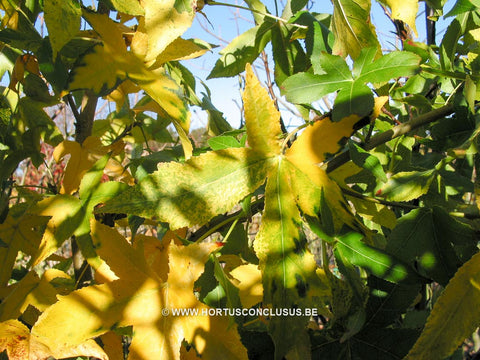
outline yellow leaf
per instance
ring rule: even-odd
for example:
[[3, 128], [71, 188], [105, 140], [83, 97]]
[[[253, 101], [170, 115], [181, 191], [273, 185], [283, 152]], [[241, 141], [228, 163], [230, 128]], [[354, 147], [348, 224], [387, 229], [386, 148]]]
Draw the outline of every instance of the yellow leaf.
[[136, 93], [140, 91], [140, 88], [130, 80], [125, 80], [114, 90], [108, 95], [107, 94], [107, 99], [116, 103], [116, 109], [118, 113], [123, 105], [125, 101], [126, 96], [132, 93]]
[[[67, 154], [71, 155], [68, 163], [65, 169], [63, 181], [60, 191], [61, 194], [72, 194], [77, 191], [81, 181], [86, 172], [93, 166], [98, 159], [110, 152], [115, 155], [123, 150], [124, 145], [121, 141], [109, 146], [104, 146], [99, 138], [90, 136], [81, 145], [75, 141], [66, 140], [61, 143], [54, 149], [53, 156], [57, 163], [61, 161]], [[111, 170], [111, 174], [117, 177], [126, 177], [127, 182], [131, 181], [131, 177], [124, 170], [119, 170], [119, 166], [123, 169], [119, 163], [113, 159], [110, 158], [105, 168], [107, 172]]]
[[155, 60], [155, 62], [151, 67], [156, 68], [165, 63], [169, 61], [177, 61], [181, 60], [192, 59], [200, 56], [211, 50], [210, 44], [199, 41], [200, 40], [190, 39], [186, 40], [179, 37], [176, 39], [165, 48]]
[[18, 13], [13, 5], [7, 0], [1, 0], [0, 3], [0, 7], [4, 12], [4, 13], [1, 20], [1, 24], [2, 28], [8, 28], [12, 29], [17, 30], [18, 26], [19, 19], [18, 17]]
[[167, 281], [168, 267], [168, 254], [165, 249], [172, 242], [177, 245], [182, 245], [178, 237], [185, 237], [187, 233], [187, 228], [185, 227], [173, 231], [169, 229], [160, 241], [157, 237], [138, 234], [135, 238], [135, 243], [136, 247], [143, 247], [145, 258], [150, 269], [163, 281]]
[[158, 103], [161, 107], [171, 118], [182, 144], [186, 159], [190, 158], [192, 154], [193, 148], [188, 135], [190, 124], [190, 113], [184, 103], [182, 93], [177, 83], [164, 74], [163, 70], [159, 69], [154, 73], [154, 79], [148, 79], [145, 81], [137, 81], [139, 85], [152, 99]]
[[[167, 46], [180, 36], [191, 26], [195, 13], [190, 0], [142, 0], [142, 5], [145, 11], [145, 16], [139, 20], [139, 26], [133, 38], [132, 46], [143, 50], [137, 54], [143, 56], [145, 62], [149, 62], [155, 59], [158, 55], [164, 51]], [[136, 42], [144, 43], [146, 39], [146, 47], [142, 46], [138, 47]]]
[[37, 58], [33, 55], [29, 54], [24, 54], [19, 56], [18, 56], [15, 62], [10, 81], [9, 88], [17, 92], [17, 88], [16, 87], [19, 82], [23, 84], [24, 80], [25, 70], [31, 73], [36, 75], [41, 76], [41, 75]]
[[388, 96], [380, 96], [374, 98], [374, 107], [371, 115], [370, 118], [372, 120], [376, 119], [382, 113], [382, 109], [385, 105], [388, 102], [389, 98]]
[[31, 256], [35, 255], [42, 239], [42, 235], [38, 228], [42, 228], [48, 222], [49, 218], [30, 214], [26, 214], [16, 219], [9, 214], [4, 222], [0, 226], [0, 239], [7, 244], [8, 247], [0, 247], [0, 264], [3, 264], [0, 268], [0, 288], [6, 286], [11, 277], [11, 274], [18, 252], [21, 251]]
[[358, 173], [363, 170], [362, 168], [357, 165], [352, 161], [350, 161], [335, 169], [328, 174], [330, 178], [331, 178], [343, 187], [347, 186], [346, 181], [346, 179]]
[[[194, 283], [203, 271], [204, 265], [212, 250], [216, 248], [215, 244], [193, 244], [187, 247], [171, 243], [160, 249], [168, 265], [159, 276], [150, 268], [142, 250], [133, 248], [116, 230], [92, 221], [92, 236], [97, 252], [120, 278], [107, 284], [89, 286], [73, 292], [66, 296], [59, 297], [59, 301], [44, 312], [32, 329], [32, 333], [53, 350], [78, 344], [88, 339], [104, 334], [113, 328], [133, 325], [133, 338], [129, 350], [129, 359], [179, 359], [182, 340], [192, 343], [204, 359], [246, 359], [247, 355], [234, 326], [229, 326], [228, 318], [201, 316], [202, 311], [206, 312], [209, 308], [198, 301], [193, 291]], [[172, 314], [172, 309], [197, 309], [201, 315], [176, 316]], [[161, 309], [169, 309], [171, 315], [166, 315]]]
[[242, 265], [237, 267], [230, 272], [230, 275], [240, 283], [234, 285], [239, 289], [239, 294], [242, 305], [245, 308], [249, 308], [255, 305], [263, 300], [263, 292], [262, 277], [261, 272], [257, 265], [252, 264]]
[[183, 344], [180, 350], [180, 360], [201, 360], [197, 355], [194, 349], [192, 348], [191, 348], [187, 351], [184, 345], [183, 347]]
[[34, 306], [37, 310], [44, 311], [50, 305], [57, 301], [56, 295], [58, 294], [57, 290], [49, 283], [56, 278], [72, 279], [66, 274], [60, 270], [52, 269], [48, 269], [40, 279], [34, 271], [31, 271], [18, 282], [12, 285], [7, 288], [8, 294], [2, 300], [0, 307], [0, 321], [4, 321], [10, 319], [16, 319], [26, 310], [29, 305]]
[[256, 152], [265, 157], [281, 154], [281, 141], [280, 114], [276, 108], [266, 89], [262, 87], [259, 81], [254, 74], [251, 65], [247, 63], [246, 70], [246, 85], [243, 94], [244, 107], [248, 141], [249, 146]]
[[448, 357], [461, 345], [465, 338], [468, 338], [475, 330], [478, 326], [480, 321], [480, 253], [477, 253], [458, 270], [436, 302], [421, 334], [416, 343], [405, 358], [405, 360], [443, 359]]
[[28, 328], [17, 320], [8, 320], [0, 324], [0, 353], [6, 350], [9, 360], [46, 360], [52, 357], [60, 359], [65, 358], [81, 356], [89, 356], [104, 360], [108, 360], [107, 356], [100, 346], [94, 340], [89, 340], [73, 347], [65, 347], [52, 351], [34, 335], [31, 335]]
[[289, 160], [296, 164], [319, 164], [325, 161], [327, 156], [337, 153], [341, 148], [344, 142], [353, 134], [355, 125], [361, 120], [357, 115], [351, 115], [337, 122], [333, 122], [329, 117], [316, 122], [312, 125], [307, 127], [292, 145], [292, 146], [286, 153]]
[[124, 347], [121, 336], [112, 331], [109, 331], [101, 336], [100, 338], [103, 344], [103, 348], [109, 359], [110, 360], [120, 359], [124, 359], [124, 353], [123, 349]]
[[38, 215], [51, 217], [48, 222], [37, 251], [32, 260], [35, 266], [52, 254], [62, 245], [64, 241], [72, 235], [82, 221], [84, 214], [79, 198], [68, 195], [59, 195], [52, 197], [48, 197], [36, 204], [29, 212]]
[[391, 10], [391, 18], [403, 21], [414, 31], [416, 36], [418, 36], [416, 25], [415, 21], [417, 16], [418, 10], [418, 0], [381, 0], [381, 2], [387, 5]]
[[183, 146], [186, 158], [190, 158], [192, 151], [192, 146], [187, 136], [190, 124], [190, 113], [184, 101], [182, 88], [166, 74], [163, 69], [149, 70], [137, 55], [127, 50], [122, 34], [123, 27], [105, 15], [84, 11], [83, 13], [85, 18], [99, 35], [103, 41], [103, 45], [96, 45], [92, 52], [84, 56], [82, 64], [75, 69], [73, 79], [69, 86], [71, 90], [88, 88], [94, 90], [97, 94], [106, 95], [119, 85], [127, 77], [143, 89], [162, 109], [171, 119], [178, 133]]

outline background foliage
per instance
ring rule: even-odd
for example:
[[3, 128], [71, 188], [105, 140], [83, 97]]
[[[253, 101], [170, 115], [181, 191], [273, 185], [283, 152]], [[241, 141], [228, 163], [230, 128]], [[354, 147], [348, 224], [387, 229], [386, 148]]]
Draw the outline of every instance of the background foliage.
[[[435, 359], [471, 357], [478, 348], [480, 286], [478, 174], [478, 129], [480, 12], [478, 0], [457, 0], [449, 12], [444, 14], [445, 0], [377, 0], [397, 30], [395, 48], [383, 50], [371, 18], [371, 0], [332, 0], [333, 14], [316, 14], [306, 0], [291, 0], [270, 10], [259, 0], [246, 0], [243, 6], [208, 1], [156, 0], [104, 0], [92, 5], [74, 0], [1, 0], [0, 71], [5, 80], [0, 103], [0, 352], [4, 359], [92, 358], [107, 359]], [[222, 49], [208, 77], [239, 77], [242, 87], [242, 127], [234, 130], [212, 101], [210, 92], [181, 61], [202, 56], [216, 46], [202, 40], [181, 38], [196, 16], [206, 16], [213, 5], [249, 9], [255, 23]], [[200, 316], [203, 310], [253, 308], [298, 310], [316, 309], [318, 316]], [[201, 140], [190, 131], [191, 111], [197, 107], [208, 114], [208, 127]], [[416, 43], [416, 17], [425, 5], [427, 41]], [[288, 132], [283, 117], [288, 108], [303, 124]], [[437, 46], [435, 24], [441, 18], [450, 23]], [[172, 309], [196, 310], [189, 315], [172, 316]]]

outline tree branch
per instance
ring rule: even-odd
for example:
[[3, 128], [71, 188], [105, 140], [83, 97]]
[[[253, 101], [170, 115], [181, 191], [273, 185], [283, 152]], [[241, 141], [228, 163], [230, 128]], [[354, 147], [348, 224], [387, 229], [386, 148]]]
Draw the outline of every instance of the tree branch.
[[[387, 131], [375, 135], [362, 147], [367, 151], [372, 149], [393, 139], [406, 134], [420, 127], [440, 119], [453, 113], [454, 111], [454, 104], [449, 104], [421, 115], [409, 121], [393, 127], [393, 128]], [[330, 172], [344, 164], [350, 160], [350, 155], [348, 151], [346, 151], [339, 154], [327, 162], [327, 172]]]

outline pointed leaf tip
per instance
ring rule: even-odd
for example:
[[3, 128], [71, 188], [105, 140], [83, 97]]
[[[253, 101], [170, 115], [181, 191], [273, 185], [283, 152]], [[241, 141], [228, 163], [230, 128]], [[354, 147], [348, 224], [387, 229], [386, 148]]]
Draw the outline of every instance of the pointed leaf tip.
[[280, 154], [281, 150], [281, 137], [282, 133], [280, 125], [280, 113], [276, 108], [266, 89], [260, 83], [254, 73], [251, 65], [247, 63], [246, 70], [246, 84], [243, 96], [245, 111], [245, 116], [248, 140], [248, 143], [253, 150], [264, 155], [266, 157]]

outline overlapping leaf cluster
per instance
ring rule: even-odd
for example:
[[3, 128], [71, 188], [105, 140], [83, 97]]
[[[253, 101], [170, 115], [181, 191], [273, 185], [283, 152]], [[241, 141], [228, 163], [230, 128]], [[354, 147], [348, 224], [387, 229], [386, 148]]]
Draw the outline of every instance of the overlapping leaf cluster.
[[[281, 14], [273, 15], [261, 1], [246, 0], [256, 24], [221, 50], [209, 78], [244, 75], [243, 104], [245, 127], [234, 131], [212, 102], [209, 88], [199, 98], [192, 73], [178, 61], [200, 56], [214, 47], [201, 40], [180, 38], [199, 11], [220, 3], [146, 0], [101, 0], [96, 11], [75, 0], [2, 1], [0, 70], [11, 77], [0, 102], [0, 301], [0, 358], [21, 359], [92, 357], [103, 359], [244, 359], [248, 358], [297, 359], [439, 359], [449, 357], [479, 325], [479, 272], [478, 131], [480, 11], [475, 0], [458, 0], [448, 14], [442, 16], [444, 1], [427, 1], [433, 21], [441, 16], [451, 21], [439, 45], [414, 42], [419, 1], [379, 0], [403, 43], [396, 50], [384, 54], [371, 19], [371, 0], [332, 0], [333, 15], [310, 12], [306, 0], [288, 0]], [[284, 115], [254, 73], [252, 64], [270, 42], [275, 85], [303, 118], [305, 124], [289, 133], [283, 127]], [[52, 146], [52, 161], [66, 163], [61, 182], [37, 192], [20, 186], [15, 169], [26, 158], [38, 167], [45, 162], [44, 145]], [[208, 143], [195, 147], [190, 138], [190, 106], [198, 106], [208, 113]], [[256, 316], [249, 312], [228, 316], [214, 311], [227, 309], [317, 310], [318, 316]], [[75, 129], [58, 130], [52, 108], [69, 105], [75, 118]], [[101, 97], [115, 103], [115, 110], [93, 123], [95, 106]], [[49, 37], [38, 32], [37, 19], [43, 13]], [[324, 114], [318, 111], [321, 100], [334, 106]], [[142, 94], [132, 108], [130, 94]], [[76, 263], [81, 252], [85, 264]], [[175, 134], [166, 128], [173, 123]]]

